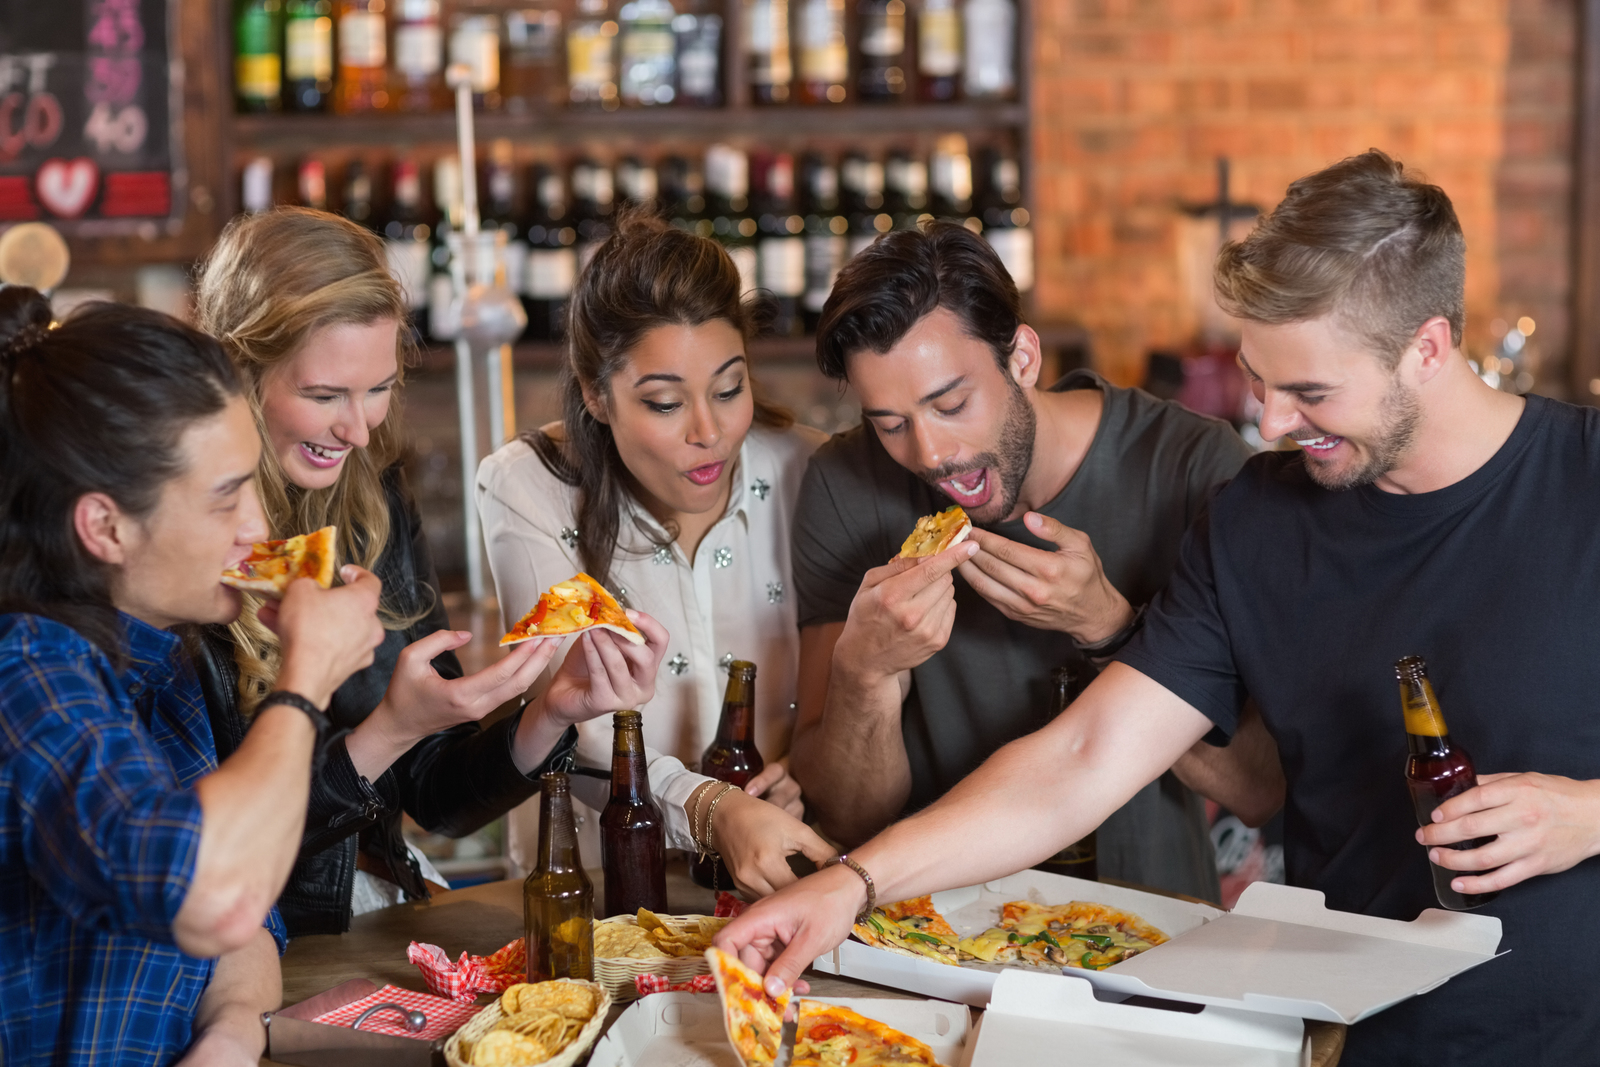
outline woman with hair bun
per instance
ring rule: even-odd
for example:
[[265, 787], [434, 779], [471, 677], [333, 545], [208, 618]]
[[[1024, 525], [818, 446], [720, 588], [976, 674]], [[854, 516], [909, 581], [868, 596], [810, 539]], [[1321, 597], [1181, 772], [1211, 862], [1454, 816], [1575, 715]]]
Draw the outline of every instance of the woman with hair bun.
[[[387, 632], [373, 664], [340, 687], [329, 710], [335, 724], [351, 732], [333, 744], [315, 776], [300, 859], [278, 904], [291, 934], [343, 932], [353, 914], [407, 899], [423, 899], [442, 879], [399, 832], [402, 811], [431, 831], [457, 837], [471, 832], [536, 793], [541, 773], [568, 760], [578, 721], [649, 700], [667, 636], [646, 614], [631, 615], [649, 643], [637, 647], [600, 630], [582, 635], [546, 690], [516, 713], [484, 729], [477, 720], [524, 693], [552, 661], [561, 640], [528, 641], [477, 674], [465, 677], [454, 652], [472, 637], [449, 628], [419, 514], [402, 476], [399, 432], [392, 417], [407, 354], [406, 305], [377, 236], [349, 221], [323, 212], [290, 208], [236, 219], [226, 228], [200, 274], [196, 297], [199, 325], [218, 338], [237, 368], [264, 444], [257, 478], [273, 538], [336, 525], [340, 559], [360, 562], [384, 580], [380, 614]], [[260, 600], [247, 594], [244, 612], [230, 627], [208, 627], [198, 660], [221, 749], [239, 743], [282, 648], [257, 615]]]
[[[612, 590], [623, 603], [649, 609], [670, 632], [665, 668], [643, 718], [653, 792], [665, 809], [669, 847], [694, 849], [689, 816], [709, 779], [687, 772], [715, 736], [730, 660], [757, 662], [756, 740], [766, 760], [766, 771], [716, 804], [710, 835], [736, 883], [762, 895], [793, 880], [786, 856], [800, 851], [819, 863], [834, 852], [802, 822], [801, 794], [786, 768], [796, 689], [798, 634], [790, 589], [789, 532], [802, 473], [824, 435], [795, 425], [789, 414], [762, 401], [755, 390], [745, 346], [754, 326], [736, 267], [721, 246], [637, 211], [623, 218], [580, 276], [569, 304], [562, 422], [523, 435], [488, 457], [478, 471], [477, 498], [502, 612], [512, 622], [550, 585], [582, 569]], [[597, 721], [580, 725], [579, 761], [605, 766], [611, 749], [610, 725]]]

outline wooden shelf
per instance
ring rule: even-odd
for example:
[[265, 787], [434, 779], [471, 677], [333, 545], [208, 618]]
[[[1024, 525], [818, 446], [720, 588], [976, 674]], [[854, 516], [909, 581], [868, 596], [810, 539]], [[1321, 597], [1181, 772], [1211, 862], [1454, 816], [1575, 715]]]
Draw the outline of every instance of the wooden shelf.
[[[611, 112], [562, 111], [526, 116], [491, 113], [478, 115], [476, 135], [480, 144], [497, 137], [556, 142], [573, 142], [596, 139], [688, 137], [697, 138], [750, 136], [778, 140], [800, 136], [959, 132], [1024, 128], [1027, 110], [1021, 103], [912, 104], [884, 106], [680, 108], [630, 109]], [[305, 152], [332, 146], [406, 146], [453, 143], [455, 136], [454, 113], [387, 113], [370, 115], [284, 114], [233, 116], [232, 142], [238, 152]]]

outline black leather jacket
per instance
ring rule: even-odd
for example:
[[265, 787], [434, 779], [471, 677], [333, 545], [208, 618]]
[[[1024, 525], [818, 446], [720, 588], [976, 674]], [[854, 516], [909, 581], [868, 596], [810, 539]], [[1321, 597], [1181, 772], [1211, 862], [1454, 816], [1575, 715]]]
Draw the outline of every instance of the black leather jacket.
[[[367, 852], [415, 900], [429, 896], [421, 873], [405, 846], [400, 830], [402, 810], [429, 831], [455, 837], [469, 834], [537, 792], [543, 772], [568, 763], [578, 735], [570, 729], [544, 763], [526, 776], [516, 770], [510, 750], [521, 711], [485, 729], [472, 722], [443, 730], [420, 741], [372, 783], [358, 775], [341, 736], [328, 743], [313, 772], [303, 846], [278, 905], [290, 935], [340, 933], [348, 928], [358, 849]], [[328, 711], [337, 728], [346, 732], [361, 723], [382, 700], [400, 653], [409, 643], [449, 626], [419, 515], [397, 465], [383, 474], [391, 521], [389, 544], [375, 568], [389, 602], [403, 615], [427, 612], [406, 630], [387, 631], [371, 665], [349, 678], [334, 694]], [[211, 626], [191, 646], [221, 760], [237, 749], [248, 726], [240, 712], [232, 640], [225, 627]], [[447, 679], [463, 675], [457, 656], [447, 651], [431, 663]]]

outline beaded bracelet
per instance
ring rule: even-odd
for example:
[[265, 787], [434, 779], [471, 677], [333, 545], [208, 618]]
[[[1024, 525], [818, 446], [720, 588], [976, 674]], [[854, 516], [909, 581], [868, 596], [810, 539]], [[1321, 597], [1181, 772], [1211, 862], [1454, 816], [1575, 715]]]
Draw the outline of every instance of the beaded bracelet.
[[872, 914], [876, 906], [876, 891], [875, 884], [871, 876], [861, 865], [845, 854], [841, 853], [833, 859], [827, 861], [821, 866], [825, 868], [836, 865], [843, 865], [855, 872], [864, 882], [867, 890], [867, 902], [856, 918], [856, 923], [864, 923]]

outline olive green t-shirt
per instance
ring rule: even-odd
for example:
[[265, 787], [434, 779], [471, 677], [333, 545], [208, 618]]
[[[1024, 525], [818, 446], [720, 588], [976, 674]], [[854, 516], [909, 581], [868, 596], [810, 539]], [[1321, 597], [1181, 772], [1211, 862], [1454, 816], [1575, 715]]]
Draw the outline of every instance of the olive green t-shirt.
[[[1101, 389], [1105, 399], [1100, 424], [1080, 467], [1058, 496], [1038, 510], [1089, 535], [1111, 583], [1136, 607], [1148, 603], [1169, 580], [1183, 534], [1213, 490], [1233, 477], [1252, 452], [1228, 423], [1202, 416], [1138, 390], [1113, 387], [1091, 371], [1075, 371], [1052, 390]], [[1004, 744], [1046, 725], [1052, 714], [1051, 671], [1058, 666], [1089, 667], [1071, 637], [1010, 620], [956, 577], [957, 616], [948, 646], [912, 671], [913, 685], [902, 711], [902, 727], [912, 778], [908, 812], [930, 804]], [[902, 467], [885, 452], [870, 424], [834, 436], [813, 457], [802, 484], [794, 533], [793, 568], [800, 627], [844, 621], [864, 573], [893, 557], [919, 517], [950, 505], [945, 496]], [[1217, 900], [1219, 887], [1202, 801], [1168, 773], [1142, 790], [1099, 828], [1097, 843], [1100, 875]], [[1049, 549], [1017, 520], [998, 524], [991, 531], [1036, 548]]]

